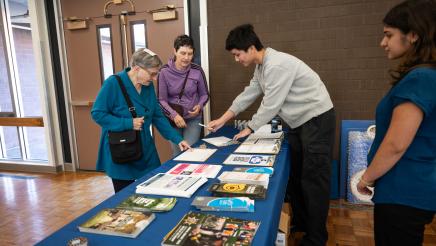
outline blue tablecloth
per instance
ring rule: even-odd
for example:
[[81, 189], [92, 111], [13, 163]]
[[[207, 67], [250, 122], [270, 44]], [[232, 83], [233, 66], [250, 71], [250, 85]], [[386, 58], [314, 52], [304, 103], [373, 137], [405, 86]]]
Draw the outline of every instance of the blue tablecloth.
[[[194, 197], [200, 195], [207, 196], [211, 194], [206, 189], [213, 183], [220, 182], [216, 179], [211, 179], [204, 185], [190, 198], [179, 198], [173, 210], [165, 213], [156, 213], [156, 218], [138, 237], [133, 239], [129, 238], [88, 233], [83, 233], [78, 230], [77, 226], [83, 223], [94, 215], [103, 208], [112, 208], [117, 206], [121, 202], [135, 192], [136, 185], [146, 180], [157, 173], [166, 172], [178, 162], [170, 160], [124, 189], [63, 227], [36, 245], [66, 245], [70, 239], [81, 236], [88, 238], [88, 246], [109, 245], [160, 245], [164, 237], [188, 211], [194, 211], [197, 209], [190, 205]], [[290, 156], [286, 137], [285, 136], [280, 152], [277, 156], [274, 168], [274, 174], [270, 180], [267, 192], [267, 200], [255, 200], [255, 213], [231, 212], [208, 212], [225, 216], [251, 220], [261, 221], [261, 224], [254, 238], [253, 245], [265, 246], [266, 245], [274, 245], [277, 233], [280, 216], [281, 207], [283, 202], [290, 170]], [[233, 153], [237, 145], [226, 146], [220, 148], [204, 163], [217, 164], [222, 164], [229, 154]], [[220, 136], [221, 135], [231, 137], [239, 131], [230, 127], [223, 127], [219, 132], [208, 135], [208, 137]], [[220, 173], [224, 170], [231, 170], [236, 166], [224, 165]]]

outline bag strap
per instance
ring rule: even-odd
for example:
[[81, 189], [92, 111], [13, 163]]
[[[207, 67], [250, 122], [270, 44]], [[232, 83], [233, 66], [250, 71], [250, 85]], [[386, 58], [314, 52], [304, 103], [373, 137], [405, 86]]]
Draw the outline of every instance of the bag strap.
[[178, 102], [180, 101], [183, 95], [187, 81], [187, 79], [190, 71], [189, 69], [184, 80], [184, 83], [182, 88], [179, 94], [178, 98]]
[[136, 118], [137, 116], [136, 110], [134, 106], [133, 105], [132, 100], [131, 102], [129, 95], [128, 97], [127, 91], [124, 85], [121, 80], [120, 76], [116, 75], [112, 75], [116, 78], [121, 89], [129, 110], [132, 115], [133, 118]]

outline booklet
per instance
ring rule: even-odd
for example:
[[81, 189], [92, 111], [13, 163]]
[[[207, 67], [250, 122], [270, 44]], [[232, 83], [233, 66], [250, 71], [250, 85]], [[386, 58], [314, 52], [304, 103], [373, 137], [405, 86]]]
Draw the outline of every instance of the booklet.
[[221, 216], [203, 213], [200, 213], [189, 211], [179, 222], [165, 237], [162, 242], [161, 246], [198, 245], [251, 245], [255, 235], [260, 225], [260, 222], [235, 218]]
[[167, 174], [163, 173], [159, 173], [154, 176], [140, 184], [136, 188], [136, 193], [143, 194], [149, 194], [169, 196], [183, 197], [190, 198], [195, 191], [202, 185], [207, 182], [207, 178], [199, 176], [175, 175]]
[[235, 183], [250, 184], [263, 185], [267, 190], [268, 186], [269, 180], [269, 175], [267, 174], [251, 173], [245, 173], [228, 171], [224, 171], [218, 178], [218, 181], [219, 179], [221, 183]]
[[190, 205], [194, 206], [203, 211], [223, 211], [244, 212], [254, 212], [254, 200], [247, 197], [219, 197], [197, 196]]
[[235, 172], [239, 172], [254, 173], [260, 173], [267, 174], [271, 177], [273, 175], [274, 169], [271, 167], [236, 167], [231, 171]]
[[267, 155], [247, 154], [230, 154], [227, 158], [223, 163], [223, 164], [232, 165], [238, 165], [259, 166], [266, 166], [270, 167], [274, 165], [276, 155]]
[[202, 164], [179, 163], [167, 172], [165, 173], [170, 174], [181, 175], [202, 176], [208, 178], [215, 178], [221, 169], [223, 165], [203, 164]]
[[152, 212], [143, 212], [130, 210], [120, 209], [104, 209], [93, 217], [78, 227], [81, 232], [86, 232], [100, 234], [120, 236], [134, 238], [136, 237], [154, 220], [155, 216]]
[[203, 162], [207, 160], [217, 149], [201, 148], [194, 148], [185, 151], [179, 155], [175, 158], [173, 159], [176, 161], [186, 161]]
[[267, 124], [261, 127], [253, 133], [248, 136], [247, 139], [252, 139], [267, 138], [282, 139], [284, 135], [283, 131], [281, 131], [273, 133], [271, 131], [271, 124]]
[[124, 209], [128, 209], [138, 211], [166, 212], [170, 210], [176, 205], [177, 199], [173, 197], [169, 198], [161, 198], [149, 197], [137, 194], [135, 194], [130, 196], [117, 206], [117, 208]]
[[208, 190], [210, 192], [215, 196], [222, 197], [248, 197], [254, 199], [266, 199], [266, 190], [263, 186], [259, 185], [247, 184], [223, 183], [217, 183], [211, 185]]

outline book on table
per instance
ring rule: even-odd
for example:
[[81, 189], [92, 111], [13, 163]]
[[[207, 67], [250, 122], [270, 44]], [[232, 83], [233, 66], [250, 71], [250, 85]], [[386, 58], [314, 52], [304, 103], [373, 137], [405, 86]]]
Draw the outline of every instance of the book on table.
[[276, 156], [274, 155], [270, 155], [248, 154], [230, 154], [223, 163], [223, 164], [232, 165], [236, 165], [257, 166], [265, 166], [270, 167], [274, 165], [275, 160]]
[[243, 212], [254, 212], [254, 200], [247, 197], [220, 197], [200, 196], [196, 196], [192, 202], [191, 205], [203, 211], [222, 211]]
[[218, 177], [218, 181], [219, 179], [221, 183], [233, 183], [252, 184], [263, 185], [266, 189], [268, 188], [269, 178], [269, 174], [251, 173], [234, 172], [230, 171], [225, 171]]
[[112, 208], [113, 209], [103, 209], [90, 219], [77, 228], [82, 232], [86, 232], [100, 234], [110, 235], [134, 238], [138, 236], [154, 219], [155, 217], [154, 213]]
[[192, 148], [190, 149], [185, 151], [173, 159], [173, 160], [178, 161], [186, 161], [203, 162], [207, 160], [211, 155], [215, 153], [217, 149], [203, 148]]
[[150, 178], [142, 183], [136, 186], [136, 193], [143, 194], [149, 194], [169, 196], [183, 197], [190, 198], [194, 192], [205, 183], [207, 182], [207, 178], [200, 176], [175, 175], [163, 173], [159, 173], [154, 176]]
[[251, 245], [251, 244], [260, 225], [260, 222], [256, 221], [234, 218], [190, 211], [186, 214], [184, 216], [179, 222], [164, 238], [161, 244], [163, 246], [211, 245]]
[[139, 211], [164, 212], [169, 211], [176, 205], [177, 199], [173, 197], [158, 198], [154, 197], [148, 197], [143, 195], [137, 194], [133, 194], [126, 199], [117, 206], [117, 208], [124, 209]]
[[207, 190], [212, 193], [213, 196], [220, 197], [247, 197], [253, 199], [266, 199], [266, 190], [264, 186], [260, 185], [248, 184], [226, 183], [216, 183], [211, 185]]
[[234, 172], [238, 172], [255, 173], [259, 173], [268, 174], [271, 178], [272, 174], [273, 176], [274, 170], [272, 167], [236, 167], [231, 171]]
[[197, 164], [183, 163], [179, 163], [176, 165], [166, 173], [169, 174], [180, 175], [201, 176], [208, 178], [215, 178], [221, 169], [223, 165], [203, 164]]

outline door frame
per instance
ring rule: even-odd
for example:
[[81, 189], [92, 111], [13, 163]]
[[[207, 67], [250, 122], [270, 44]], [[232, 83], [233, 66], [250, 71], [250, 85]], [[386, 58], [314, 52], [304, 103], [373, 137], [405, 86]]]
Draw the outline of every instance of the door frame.
[[[66, 43], [64, 34], [63, 19], [62, 15], [61, 6], [60, 0], [55, 0], [54, 5], [57, 18], [57, 23], [56, 21], [57, 28], [58, 42], [60, 53], [60, 60], [62, 73], [65, 103], [66, 112], [67, 118], [68, 130], [70, 137], [70, 141], [71, 157], [72, 163], [65, 163], [64, 170], [69, 171], [75, 171], [79, 168], [78, 165], [78, 153], [76, 133], [74, 125], [73, 104], [72, 106], [71, 97], [70, 82], [68, 74], [69, 74], [66, 50]], [[185, 23], [184, 24], [184, 32], [189, 35], [189, 7], [188, 0], [183, 0], [184, 7], [184, 11], [183, 11]], [[208, 74], [206, 76], [208, 79]], [[202, 0], [199, 1], [203, 2]]]

